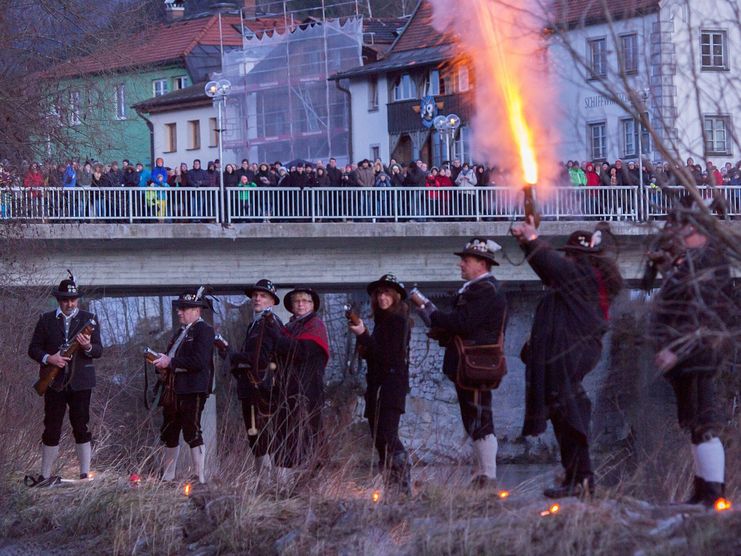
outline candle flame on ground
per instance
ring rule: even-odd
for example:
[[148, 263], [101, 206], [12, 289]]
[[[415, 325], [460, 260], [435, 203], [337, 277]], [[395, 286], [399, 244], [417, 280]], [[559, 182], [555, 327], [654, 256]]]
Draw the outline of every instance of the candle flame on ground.
[[509, 497], [510, 495], [509, 491], [503, 490], [498, 493], [498, 497], [501, 499], [505, 499]]
[[192, 488], [192, 487], [190, 483], [186, 483], [184, 487], [184, 492], [185, 496], [189, 496], [191, 492]]
[[373, 502], [376, 503], [380, 502], [381, 494], [379, 490], [374, 490], [371, 497]]
[[556, 503], [557, 504], [552, 504], [548, 509], [540, 512], [540, 517], [545, 517], [549, 515], [553, 515], [559, 512], [560, 510], [560, 505]]
[[726, 511], [732, 509], [732, 503], [730, 500], [723, 498], [718, 498], [714, 504], [714, 509], [719, 512]]
[[551, 135], [555, 100], [549, 83], [545, 45], [541, 32], [543, 27], [541, 4], [536, 0], [523, 0], [515, 4], [490, 0], [458, 0], [455, 5], [447, 0], [432, 0], [434, 9], [434, 23], [437, 29], [454, 37], [460, 60], [469, 60], [475, 69], [473, 137], [475, 153], [480, 159], [505, 167], [516, 164], [520, 176], [513, 176], [515, 184], [540, 184], [556, 174], [557, 164], [553, 146], [555, 140]]

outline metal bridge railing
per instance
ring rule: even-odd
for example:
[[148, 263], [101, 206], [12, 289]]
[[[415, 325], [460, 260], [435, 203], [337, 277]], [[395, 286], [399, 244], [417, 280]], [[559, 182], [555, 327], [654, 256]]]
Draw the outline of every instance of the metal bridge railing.
[[[506, 187], [448, 188], [286, 188], [239, 187], [225, 189], [225, 220], [231, 223], [281, 221], [325, 222], [346, 221], [369, 222], [509, 220], [522, 217], [522, 195], [519, 189]], [[219, 222], [219, 188], [84, 188], [12, 188], [0, 190], [0, 218], [50, 222], [180, 222]], [[683, 191], [682, 187], [658, 189], [630, 186], [554, 188], [537, 201], [544, 220], [613, 220], [642, 221], [664, 217]], [[699, 188], [707, 200], [719, 195], [724, 198], [728, 216], [741, 217], [741, 186]]]

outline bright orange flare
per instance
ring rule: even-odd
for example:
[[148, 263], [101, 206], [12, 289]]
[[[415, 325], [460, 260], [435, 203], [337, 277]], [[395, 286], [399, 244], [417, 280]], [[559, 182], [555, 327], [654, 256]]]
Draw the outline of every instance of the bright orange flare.
[[190, 483], [186, 483], [184, 487], [184, 492], [185, 496], [189, 496], [191, 492], [192, 487]]
[[730, 510], [732, 509], [732, 503], [730, 500], [723, 498], [718, 498], [714, 504], [714, 509], [719, 512]]
[[505, 499], [509, 497], [510, 495], [509, 491], [503, 490], [498, 493], [498, 497], [501, 499]]
[[550, 513], [554, 514], [559, 512], [560, 510], [560, 505], [558, 504], [553, 504], [549, 509]]
[[380, 501], [381, 495], [380, 491], [378, 490], [374, 490], [372, 494], [372, 500], [374, 503], [378, 503]]
[[474, 155], [515, 172], [516, 183], [510, 184], [519, 188], [522, 184], [545, 185], [542, 177], [554, 175], [557, 165], [554, 150], [556, 139], [553, 134], [556, 109], [548, 73], [548, 64], [542, 32], [544, 15], [539, 0], [521, 0], [516, 3], [492, 0], [432, 0], [434, 8], [434, 23], [438, 29], [454, 37], [458, 51], [459, 64], [473, 65], [475, 73], [475, 86], [472, 96], [475, 103], [475, 116], [472, 123]]
[[512, 137], [516, 144], [525, 183], [530, 184], [538, 183], [538, 167], [532, 132], [525, 117], [522, 91], [524, 87], [507, 58], [501, 33], [496, 23], [501, 19], [493, 11], [494, 5], [487, 0], [479, 0], [472, 3], [476, 17], [481, 26], [481, 36], [486, 42], [486, 60], [487, 70], [486, 74], [496, 79], [501, 89], [501, 95], [506, 107], [509, 126]]

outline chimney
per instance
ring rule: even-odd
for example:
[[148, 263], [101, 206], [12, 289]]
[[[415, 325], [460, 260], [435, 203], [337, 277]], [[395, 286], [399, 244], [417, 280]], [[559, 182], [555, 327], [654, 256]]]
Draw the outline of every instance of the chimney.
[[185, 4], [184, 0], [165, 0], [165, 6], [167, 21], [170, 22], [178, 20], [183, 18], [185, 10]]
[[244, 18], [251, 19], [255, 19], [257, 12], [257, 0], [244, 0], [243, 7], [243, 14]]

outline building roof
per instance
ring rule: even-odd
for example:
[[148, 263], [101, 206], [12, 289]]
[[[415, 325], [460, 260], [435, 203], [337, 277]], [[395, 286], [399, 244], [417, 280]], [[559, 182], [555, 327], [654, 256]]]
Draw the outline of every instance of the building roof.
[[371, 74], [384, 73], [414, 66], [421, 66], [437, 64], [453, 58], [455, 54], [453, 44], [443, 44], [442, 45], [391, 53], [380, 61], [339, 72], [330, 77], [331, 80], [335, 80], [362, 76]]
[[389, 55], [399, 52], [440, 46], [440, 45], [452, 43], [453, 39], [450, 35], [444, 34], [433, 27], [432, 22], [433, 9], [432, 4], [427, 0], [420, 0], [406, 26], [397, 40], [389, 51]]
[[[178, 20], [170, 23], [158, 24], [126, 39], [122, 44], [107, 47], [106, 49], [82, 58], [73, 59], [56, 66], [53, 71], [55, 77], [71, 76], [125, 69], [130, 67], [162, 64], [182, 60], [197, 46], [202, 45], [220, 46], [219, 22], [217, 14], [204, 17]], [[240, 16], [236, 15], [222, 15], [222, 25], [223, 43], [225, 47], [236, 47], [241, 46]], [[258, 19], [245, 21], [245, 27], [258, 34], [283, 25], [283, 18], [278, 19]]]
[[[552, 6], [549, 16], [553, 25], [559, 27], [567, 27], [586, 26], [605, 22], [607, 18], [604, 8], [603, 0], [552, 0]], [[654, 12], [659, 9], [660, 0], [609, 0], [608, 6], [611, 19], [624, 19]]]
[[406, 25], [408, 18], [363, 18], [363, 22], [364, 44], [382, 44], [386, 45], [391, 44], [398, 38], [401, 29]]
[[[384, 58], [378, 61], [335, 74], [329, 79], [342, 79], [397, 70], [411, 66], [436, 64], [451, 59], [455, 56], [453, 45], [455, 41], [451, 34], [441, 32], [432, 25], [433, 7], [429, 0], [420, 0], [407, 24]], [[607, 19], [603, 9], [603, 0], [552, 0], [549, 16], [554, 27], [572, 27], [580, 25], [590, 25], [603, 22]], [[610, 17], [614, 19], [623, 19], [640, 15], [658, 10], [660, 0], [609, 0]]]
[[208, 105], [212, 103], [212, 99], [205, 94], [205, 90], [206, 80], [193, 85], [159, 96], [148, 99], [133, 105], [133, 108], [140, 112], [151, 113], [162, 112], [171, 110], [197, 106]]

